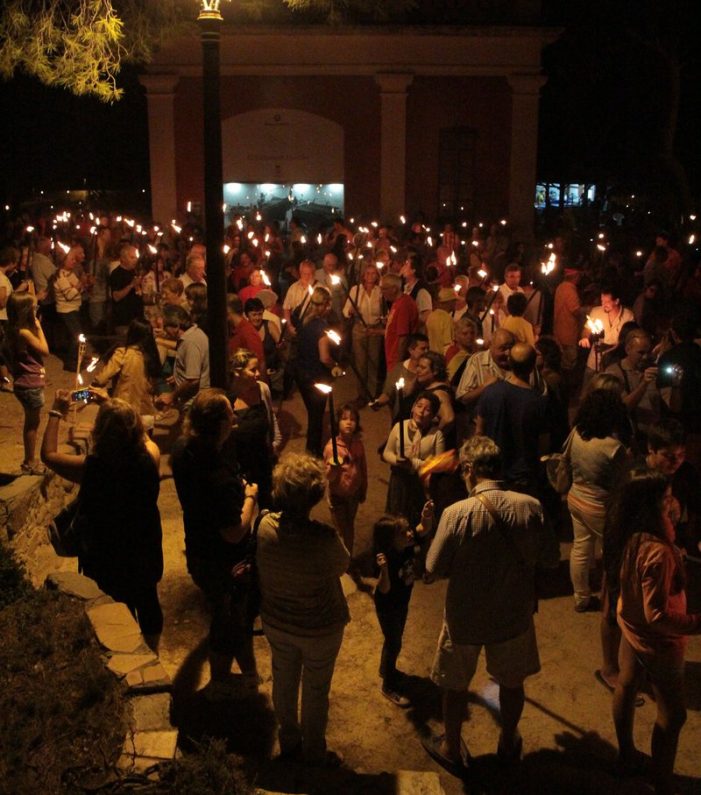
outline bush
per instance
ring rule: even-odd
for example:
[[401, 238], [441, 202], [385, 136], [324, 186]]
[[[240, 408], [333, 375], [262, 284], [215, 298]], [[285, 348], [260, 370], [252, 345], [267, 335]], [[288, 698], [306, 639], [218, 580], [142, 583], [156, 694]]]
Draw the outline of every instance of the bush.
[[23, 568], [14, 558], [11, 552], [4, 544], [0, 543], [0, 610], [6, 606], [15, 602], [31, 593], [33, 589], [27, 579]]
[[127, 728], [126, 712], [120, 685], [104, 666], [90, 625], [80, 604], [57, 592], [27, 590], [25, 597], [0, 610], [0, 739], [0, 793], [56, 793], [98, 787], [113, 775], [113, 766], [120, 754]]

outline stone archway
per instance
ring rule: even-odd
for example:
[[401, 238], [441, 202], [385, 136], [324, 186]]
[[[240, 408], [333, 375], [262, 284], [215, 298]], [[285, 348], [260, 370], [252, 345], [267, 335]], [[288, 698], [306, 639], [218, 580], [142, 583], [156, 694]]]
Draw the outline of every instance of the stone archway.
[[344, 183], [344, 131], [341, 125], [319, 115], [292, 109], [273, 108], [245, 112], [225, 119], [222, 124], [222, 159], [224, 182], [317, 183]]

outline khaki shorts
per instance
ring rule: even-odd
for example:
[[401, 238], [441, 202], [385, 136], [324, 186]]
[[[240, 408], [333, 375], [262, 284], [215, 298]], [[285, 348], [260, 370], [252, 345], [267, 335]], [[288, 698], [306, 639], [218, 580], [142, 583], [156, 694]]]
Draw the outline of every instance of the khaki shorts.
[[498, 684], [508, 688], [520, 687], [526, 678], [540, 672], [540, 663], [534, 626], [532, 620], [529, 629], [519, 636], [503, 642], [479, 645], [456, 644], [452, 642], [446, 623], [443, 625], [431, 673], [431, 680], [443, 689], [459, 691], [467, 690], [475, 673], [483, 645], [486, 653], [486, 667], [489, 674]]

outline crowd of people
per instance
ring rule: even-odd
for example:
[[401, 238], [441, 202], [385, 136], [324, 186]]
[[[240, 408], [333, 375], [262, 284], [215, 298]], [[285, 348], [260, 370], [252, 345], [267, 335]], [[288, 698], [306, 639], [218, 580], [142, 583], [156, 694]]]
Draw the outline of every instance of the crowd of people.
[[[156, 590], [163, 568], [158, 500], [158, 449], [151, 437], [155, 426], [170, 426], [172, 472], [183, 512], [188, 571], [211, 605], [209, 699], [226, 699], [259, 686], [250, 628], [259, 614], [273, 659], [273, 696], [282, 755], [315, 764], [339, 764], [325, 743], [329, 686], [349, 615], [339, 578], [346, 572], [376, 576], [375, 605], [384, 640], [380, 670], [382, 694], [400, 708], [410, 706], [397, 665], [414, 579], [448, 578], [445, 617], [430, 678], [443, 690], [444, 735], [425, 739], [426, 751], [453, 775], [463, 775], [470, 759], [461, 735], [471, 679], [484, 646], [488, 672], [500, 686], [501, 732], [496, 753], [504, 764], [517, 763], [523, 749], [518, 724], [524, 702], [524, 679], [540, 670], [534, 623], [536, 570], [558, 565], [560, 539], [572, 528], [570, 567], [574, 612], [600, 611], [602, 664], [596, 678], [611, 691], [622, 772], [637, 773], [642, 762], [633, 742], [633, 715], [643, 679], [652, 687], [658, 711], [652, 742], [652, 774], [657, 793], [671, 792], [676, 743], [684, 721], [683, 664], [686, 635], [701, 632], [701, 615], [686, 613], [685, 567], [701, 563], [701, 404], [701, 349], [698, 344], [701, 268], [692, 248], [679, 253], [661, 231], [647, 257], [574, 256], [564, 235], [537, 251], [510, 239], [505, 221], [486, 229], [446, 223], [434, 232], [420, 220], [397, 229], [373, 223], [354, 228], [338, 218], [315, 237], [295, 221], [283, 235], [275, 223], [236, 215], [226, 231], [229, 380], [225, 390], [210, 388], [206, 255], [197, 226], [139, 227], [131, 218], [83, 215], [61, 225], [44, 218], [16, 229], [15, 244], [0, 251], [0, 312], [3, 390], [12, 390], [25, 411], [23, 473], [40, 474], [46, 466], [81, 485], [79, 503], [86, 534], [79, 565], [102, 589], [131, 607], [151, 648], [157, 649], [163, 621]], [[70, 409], [72, 394], [60, 391], [53, 402], [38, 461], [36, 450], [45, 383], [43, 360], [51, 351], [61, 354], [66, 369], [81, 377], [90, 357], [89, 396], [101, 404], [87, 456], [59, 452], [58, 422]], [[390, 418], [380, 456], [390, 469], [385, 512], [374, 525], [370, 571], [355, 534], [355, 517], [370, 488], [361, 429], [364, 411], [385, 408]], [[306, 410], [306, 454], [285, 454], [275, 409], [297, 387]], [[334, 378], [352, 368], [359, 388], [356, 399], [331, 411]], [[571, 478], [564, 495], [549, 484], [544, 458], [561, 451]], [[334, 528], [309, 518], [326, 494]], [[599, 547], [603, 552], [604, 581], [597, 596], [592, 576]]]

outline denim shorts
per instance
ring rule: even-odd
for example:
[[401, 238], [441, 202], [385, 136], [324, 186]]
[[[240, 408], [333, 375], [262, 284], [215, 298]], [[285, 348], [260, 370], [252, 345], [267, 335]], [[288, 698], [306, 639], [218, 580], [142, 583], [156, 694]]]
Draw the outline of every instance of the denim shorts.
[[42, 387], [32, 388], [23, 388], [15, 385], [14, 388], [14, 393], [16, 397], [25, 409], [41, 409], [45, 403], [44, 390]]

